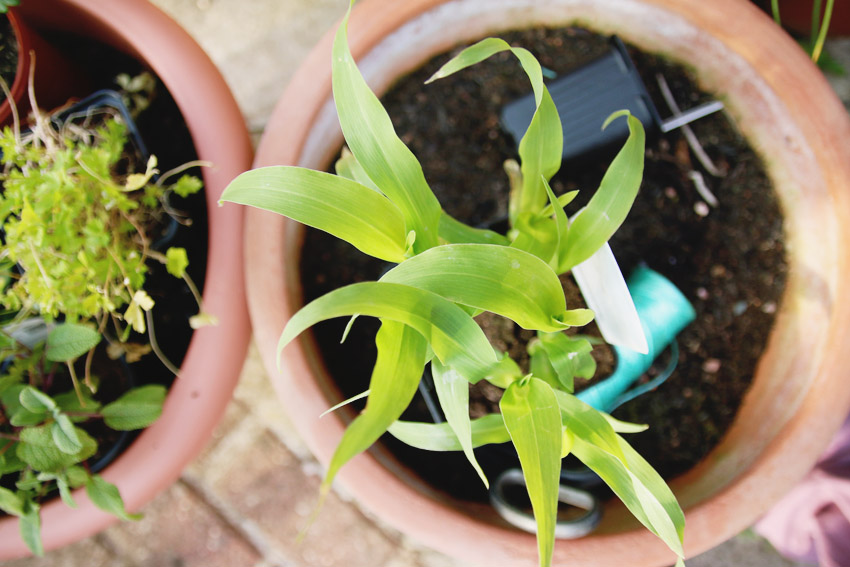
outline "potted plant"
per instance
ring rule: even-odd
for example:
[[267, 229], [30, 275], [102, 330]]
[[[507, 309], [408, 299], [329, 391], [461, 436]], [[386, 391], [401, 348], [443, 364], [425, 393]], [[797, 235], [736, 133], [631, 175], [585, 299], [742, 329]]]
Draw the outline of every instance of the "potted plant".
[[[215, 204], [224, 185], [249, 164], [252, 150], [242, 116], [218, 71], [196, 44], [173, 21], [146, 2], [99, 3], [60, 0], [20, 6], [17, 13], [47, 38], [69, 40], [75, 33], [103, 43], [99, 52], [105, 55], [107, 50], [126, 54], [154, 72], [175, 101], [193, 141], [198, 158], [214, 165], [202, 172], [204, 184], [203, 210], [208, 228], [207, 258], [189, 258], [190, 263], [207, 266], [202, 274], [204, 311], [215, 315], [219, 324], [195, 330], [179, 372], [180, 377], [169, 390], [160, 418], [148, 428], [100, 476], [119, 490], [127, 511], [132, 514], [178, 477], [184, 465], [201, 449], [224, 410], [241, 371], [249, 335], [248, 323], [243, 301], [239, 239], [231, 237], [241, 230], [241, 213], [222, 210]], [[41, 507], [42, 535], [45, 551], [91, 536], [117, 519], [99, 509], [83, 489], [70, 493], [78, 508], [69, 508], [58, 500]], [[0, 557], [7, 559], [30, 553], [19, 537], [17, 518], [4, 518], [0, 523], [1, 540]]]
[[[784, 208], [791, 272], [777, 320], [750, 391], [723, 441], [702, 463], [670, 484], [686, 513], [685, 555], [700, 553], [742, 530], [808, 470], [847, 412], [848, 393], [839, 373], [845, 361], [831, 345], [846, 332], [846, 309], [838, 290], [846, 260], [841, 216], [847, 205], [840, 186], [848, 176], [846, 160], [841, 156], [849, 131], [845, 112], [801, 50], [758, 11], [730, 1], [707, 5], [672, 0], [653, 2], [556, 2], [541, 6], [523, 2], [500, 2], [498, 9], [478, 2], [413, 2], [391, 7], [366, 2], [355, 7], [350, 24], [352, 51], [371, 86], [380, 93], [397, 78], [434, 54], [506, 29], [537, 25], [564, 25], [577, 22], [604, 33], [614, 33], [647, 51], [661, 53], [695, 68], [706, 91], [718, 93], [753, 147], [768, 158], [769, 173]], [[257, 342], [282, 401], [310, 447], [323, 462], [330, 462], [344, 425], [334, 418], [315, 419], [339, 400], [327, 398], [327, 381], [308, 338], [288, 347], [279, 373], [275, 362], [280, 331], [300, 306], [299, 282], [294, 265], [300, 245], [299, 229], [265, 212], [250, 210], [246, 234], [249, 301]], [[461, 508], [459, 504], [428, 490], [379, 455], [364, 454], [351, 461], [340, 473], [340, 481], [368, 508], [401, 530], [445, 552], [478, 562], [537, 561], [534, 538], [510, 529], [481, 507]], [[328, 36], [303, 66], [274, 113], [255, 161], [256, 166], [288, 164], [323, 169], [335, 155], [341, 141], [331, 101], [329, 70], [317, 79], [316, 70], [325, 68], [333, 41]], [[572, 564], [670, 564], [670, 552], [617, 505], [611, 503], [597, 532], [584, 538], [555, 544], [554, 561]], [[823, 103], [803, 106], [793, 102], [814, 97]], [[730, 23], [727, 15], [733, 11], [741, 16]]]
[[[116, 92], [101, 92], [54, 117], [38, 113], [32, 130], [24, 133], [8, 127], [0, 137], [3, 159], [0, 230], [4, 244], [2, 304], [5, 322], [0, 330], [2, 359], [3, 481], [1, 510], [19, 518], [22, 538], [33, 553], [42, 554], [39, 509], [47, 497], [57, 489], [67, 505], [76, 507], [69, 490], [83, 486], [96, 506], [119, 517], [129, 518], [117, 488], [97, 474], [121, 449], [128, 437], [83, 426], [99, 419], [107, 429], [122, 433], [148, 427], [161, 414], [167, 387], [152, 382], [139, 386], [131, 365], [153, 349], [167, 368], [176, 370], [157, 345], [151, 312], [154, 302], [147, 290], [150, 263], [157, 260], [172, 275], [196, 289], [186, 270], [188, 263], [186, 248], [156, 244], [158, 233], [168, 234], [168, 194], [186, 197], [202, 189], [198, 177], [159, 177], [155, 156], [147, 156], [129, 112]], [[210, 314], [199, 313], [191, 326], [198, 328], [215, 320]], [[106, 361], [99, 348], [105, 348], [111, 363]], [[138, 341], [148, 332], [151, 340]], [[111, 383], [123, 377], [123, 384]]]
[[[643, 167], [644, 133], [640, 122], [626, 111], [611, 115], [609, 122], [626, 113], [630, 135], [588, 205], [569, 222], [563, 209], [575, 193], [556, 198], [547, 182], [561, 163], [563, 135], [555, 105], [544, 83], [540, 65], [529, 52], [492, 37], [462, 51], [431, 78], [439, 79], [507, 50], [519, 59], [535, 90], [537, 109], [520, 144], [520, 160], [512, 189], [508, 235], [472, 228], [446, 214], [424, 180], [419, 164], [395, 134], [390, 119], [357, 70], [347, 45], [347, 17], [338, 29], [334, 44], [333, 86], [341, 124], [350, 149], [337, 164], [337, 176], [298, 167], [261, 168], [240, 175], [226, 188], [221, 200], [260, 207], [334, 234], [372, 256], [398, 265], [376, 282], [355, 283], [326, 294], [296, 313], [282, 333], [278, 351], [313, 323], [343, 315], [371, 315], [382, 320], [376, 341], [378, 351], [365, 410], [350, 425], [332, 459], [322, 490], [326, 494], [341, 467], [388, 431], [404, 442], [428, 450], [462, 450], [487, 486], [489, 482], [472, 448], [510, 440], [517, 451], [534, 513], [541, 565], [551, 565], [556, 528], [561, 459], [572, 452], [604, 479], [643, 523], [682, 558], [683, 514], [661, 479], [616, 432], [631, 430], [573, 396], [573, 378], [580, 373], [591, 347], [586, 339], [568, 339], [561, 330], [586, 324], [594, 317], [588, 309], [567, 309], [557, 273], [581, 270], [584, 294], [614, 317], [615, 338], [643, 353], [648, 349], [625, 283], [604, 244], [624, 219], [637, 192]], [[538, 332], [537, 349], [531, 349], [531, 373], [526, 375], [512, 358], [493, 349], [472, 316], [488, 310]], [[429, 362], [445, 424], [399, 422]], [[468, 386], [482, 380], [504, 389], [499, 411], [470, 421]]]

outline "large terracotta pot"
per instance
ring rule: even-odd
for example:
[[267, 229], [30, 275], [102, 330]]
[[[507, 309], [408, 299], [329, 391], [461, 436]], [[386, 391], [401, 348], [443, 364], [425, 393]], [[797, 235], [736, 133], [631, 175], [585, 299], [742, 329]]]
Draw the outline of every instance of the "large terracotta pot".
[[[687, 515], [685, 545], [688, 556], [703, 552], [748, 527], [810, 469], [850, 409], [849, 353], [850, 299], [845, 292], [850, 268], [850, 118], [817, 69], [781, 29], [750, 3], [733, 0], [436, 0], [383, 1], [365, 0], [356, 5], [349, 27], [351, 48], [371, 86], [381, 93], [398, 77], [461, 41], [473, 40], [511, 28], [578, 23], [604, 33], [615, 33], [644, 50], [662, 53], [697, 70], [703, 89], [718, 93], [753, 148], [762, 155], [784, 210], [790, 273], [777, 319], [751, 388], [733, 424], [720, 445], [694, 469], [671, 483]], [[327, 463], [345, 427], [339, 418], [318, 416], [338, 399], [308, 335], [287, 348], [279, 370], [274, 356], [280, 331], [301, 303], [298, 264], [301, 227], [278, 216], [252, 209], [246, 219], [246, 268], [249, 306], [255, 337], [284, 407], [317, 457]], [[470, 507], [437, 494], [378, 450], [356, 458], [344, 468], [338, 480], [376, 516], [433, 548], [484, 565], [534, 565], [538, 559], [534, 536], [511, 529], [484, 506]], [[331, 32], [303, 64], [276, 107], [257, 152], [255, 166], [292, 163], [324, 170], [340, 146], [341, 136], [331, 98]], [[598, 530], [591, 536], [556, 544], [554, 565], [658, 566], [672, 564], [674, 556], [618, 503], [610, 503]]]
[[[128, 509], [135, 512], [178, 478], [185, 465], [200, 452], [229, 402], [244, 363], [250, 332], [244, 289], [242, 243], [243, 213], [236, 207], [219, 208], [217, 200], [229, 181], [250, 166], [253, 150], [242, 115], [218, 70], [195, 42], [175, 22], [145, 0], [41, 0], [23, 3], [21, 14], [40, 29], [69, 31], [98, 39], [135, 56], [158, 75], [173, 96], [188, 125], [199, 158], [215, 165], [203, 170], [209, 226], [207, 270], [204, 285], [204, 308], [218, 317], [220, 324], [195, 331], [179, 375], [169, 392], [161, 418], [149, 428], [101, 475], [119, 487]], [[43, 537], [46, 550], [56, 548], [95, 534], [115, 521], [114, 517], [95, 508], [82, 491], [73, 495], [79, 507], [71, 510], [58, 500], [42, 507]], [[19, 537], [17, 519], [6, 518], [0, 521], [0, 560], [29, 554]]]

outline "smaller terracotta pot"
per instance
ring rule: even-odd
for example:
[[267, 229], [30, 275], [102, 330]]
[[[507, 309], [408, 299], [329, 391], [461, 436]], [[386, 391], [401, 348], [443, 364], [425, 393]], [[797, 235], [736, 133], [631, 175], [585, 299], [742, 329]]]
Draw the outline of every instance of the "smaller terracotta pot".
[[[12, 97], [22, 122], [31, 107], [28, 92], [29, 73], [34, 69], [34, 83], [39, 86], [38, 106], [45, 108], [53, 108], [63, 104], [73, 90], [79, 90], [80, 86], [85, 84], [85, 74], [73, 65], [20, 15], [18, 9], [10, 9], [7, 15], [17, 41], [18, 51], [17, 69], [14, 82], [9, 86]], [[11, 124], [12, 114], [10, 102], [4, 99], [0, 107], [0, 126]]]
[[[243, 366], [250, 336], [244, 289], [242, 246], [243, 211], [237, 206], [218, 207], [219, 195], [234, 177], [250, 167], [253, 152], [250, 138], [242, 115], [226, 83], [210, 59], [184, 30], [158, 9], [144, 0], [41, 0], [22, 3], [18, 14], [37, 30], [76, 34], [99, 41], [134, 56], [158, 76], [177, 104], [187, 124], [199, 159], [213, 163], [202, 171], [209, 229], [207, 265], [203, 297], [205, 310], [219, 318], [218, 325], [194, 331], [179, 376], [169, 391], [162, 414], [101, 476], [118, 486], [129, 512], [136, 512], [179, 477], [184, 467], [201, 451], [229, 402]], [[47, 551], [87, 538], [118, 520], [95, 507], [82, 490], [73, 494], [79, 508], [72, 509], [57, 500], [42, 506], [42, 540]], [[17, 518], [0, 519], [0, 561], [30, 554], [19, 536]]]

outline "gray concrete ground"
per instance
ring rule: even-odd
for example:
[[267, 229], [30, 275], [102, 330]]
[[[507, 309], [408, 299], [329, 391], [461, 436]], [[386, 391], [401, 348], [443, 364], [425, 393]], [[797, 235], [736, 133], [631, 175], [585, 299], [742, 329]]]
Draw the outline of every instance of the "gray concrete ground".
[[[252, 348], [246, 361], [241, 382], [223, 420], [203, 454], [189, 466], [179, 481], [145, 508], [143, 521], [119, 524], [94, 537], [41, 558], [7, 562], [7, 567], [242, 567], [302, 566], [307, 567], [462, 567], [459, 562], [422, 547], [371, 518], [343, 495], [333, 494], [306, 539], [298, 546], [294, 539], [311, 514], [322, 472], [281, 412], [256, 351]], [[257, 140], [275, 103], [295, 69], [321, 35], [343, 14], [345, 0], [152, 0], [187, 29], [222, 70]], [[720, 546], [688, 561], [690, 567], [795, 567], [760, 538], [747, 531]], [[834, 42], [830, 49], [850, 70], [850, 41]], [[850, 77], [834, 83], [850, 107]]]

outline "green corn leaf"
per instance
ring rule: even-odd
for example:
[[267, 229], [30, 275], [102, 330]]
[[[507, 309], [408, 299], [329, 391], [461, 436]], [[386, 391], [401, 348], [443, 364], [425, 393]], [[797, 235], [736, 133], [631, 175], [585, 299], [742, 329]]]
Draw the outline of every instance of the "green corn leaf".
[[353, 457], [369, 447], [398, 419], [409, 404], [417, 390], [425, 365], [427, 354], [427, 343], [421, 334], [404, 324], [389, 320], [384, 320], [376, 336], [377, 360], [370, 381], [370, 392], [365, 409], [347, 428], [331, 460], [323, 485], [323, 490], [327, 491], [340, 468]]
[[34, 555], [40, 557], [44, 555], [44, 551], [40, 531], [41, 525], [39, 513], [39, 507], [37, 503], [31, 501], [27, 501], [24, 514], [19, 517], [19, 527], [21, 538]]
[[587, 339], [570, 337], [563, 333], [538, 333], [539, 343], [546, 355], [549, 362], [556, 373], [560, 383], [567, 392], [573, 392], [574, 377], [590, 379], [596, 371], [596, 363], [591, 354], [592, 346]]
[[100, 334], [92, 328], [79, 324], [66, 323], [55, 326], [49, 333], [47, 341], [46, 357], [49, 361], [58, 362], [64, 362], [71, 361], [88, 352], [100, 342]]
[[333, 46], [332, 84], [335, 102], [342, 130], [348, 146], [370, 179], [402, 211], [407, 231], [415, 231], [416, 239], [413, 248], [418, 253], [438, 244], [438, 226], [442, 208], [426, 182], [421, 166], [413, 154], [396, 135], [391, 121], [380, 101], [365, 82], [350, 52], [347, 39], [348, 12], [337, 31]]
[[559, 241], [556, 224], [549, 218], [528, 212], [523, 212], [518, 215], [513, 224], [513, 229], [509, 234], [513, 239], [510, 246], [532, 254], [548, 264], [554, 258], [558, 251]]
[[646, 424], [638, 424], [619, 420], [606, 413], [603, 413], [603, 417], [607, 420], [616, 433], [639, 433], [647, 430], [649, 426]]
[[[389, 433], [401, 441], [415, 448], [432, 451], [459, 451], [463, 449], [457, 436], [448, 423], [441, 423], [437, 424], [418, 422], [397, 421], [388, 429]], [[490, 414], [470, 420], [472, 448], [480, 447], [484, 445], [505, 443], [510, 441], [510, 437], [501, 414]]]
[[604, 413], [597, 410], [570, 394], [555, 390], [555, 396], [561, 411], [561, 417], [566, 428], [576, 436], [583, 439], [624, 460], [625, 456], [620, 449], [620, 439], [607, 419]]
[[509, 245], [510, 241], [504, 236], [496, 232], [490, 230], [474, 228], [467, 225], [455, 219], [444, 211], [440, 217], [439, 230], [439, 236], [442, 241], [452, 244], [472, 243], [483, 244], [488, 244]]
[[110, 513], [123, 520], [137, 520], [141, 518], [141, 514], [129, 514], [126, 510], [117, 487], [105, 480], [100, 475], [93, 475], [86, 484], [86, 493], [94, 504], [103, 511]]
[[[438, 233], [440, 240], [449, 243], [472, 243], [509, 245], [508, 239], [499, 233], [490, 230], [474, 228], [453, 218], [443, 210], [439, 218]], [[381, 194], [380, 190], [372, 181], [356, 158], [347, 148], [343, 148], [342, 155], [335, 165], [336, 174], [361, 184]]]
[[559, 407], [552, 388], [541, 380], [531, 377], [513, 384], [506, 390], [500, 402], [501, 411], [507, 428], [520, 460], [537, 527], [538, 547], [541, 567], [551, 566], [557, 515], [563, 433]]
[[522, 189], [510, 205], [509, 215], [512, 226], [520, 213], [527, 212], [538, 213], [546, 204], [546, 194], [542, 183], [556, 173], [561, 165], [563, 142], [563, 133], [559, 115], [552, 99], [544, 84], [541, 67], [535, 57], [524, 48], [512, 48], [506, 41], [496, 38], [487, 38], [467, 48], [440, 68], [426, 83], [445, 77], [484, 60], [497, 53], [509, 50], [518, 58], [532, 85], [536, 104], [536, 109], [528, 129], [520, 142], [519, 153], [521, 163]]
[[583, 438], [579, 435], [575, 435], [572, 451], [580, 460], [600, 476], [617, 495], [636, 518], [663, 541], [681, 559], [683, 555], [684, 515], [673, 494], [658, 474], [625, 441], [618, 437], [619, 445], [619, 452], [624, 458], [614, 455]]
[[436, 355], [444, 364], [455, 367], [471, 382], [475, 382], [487, 376], [490, 369], [498, 363], [498, 358], [482, 330], [464, 310], [453, 303], [431, 292], [405, 285], [381, 282], [363, 282], [337, 289], [315, 300], [302, 308], [289, 320], [278, 343], [278, 358], [287, 344], [299, 334], [314, 324], [331, 318], [361, 314], [399, 322], [411, 327], [423, 335]]
[[[566, 241], [569, 223], [566, 214], [546, 179], [542, 179], [542, 183], [549, 199], [549, 205], [546, 209], [552, 209], [552, 213], [554, 217], [553, 221], [555, 225], [556, 241], [557, 250], [560, 251]], [[558, 266], [558, 254], [550, 260], [550, 265], [557, 270]]]
[[381, 278], [382, 282], [405, 284], [433, 292], [453, 302], [479, 309], [493, 312], [513, 320], [523, 328], [556, 331], [566, 328], [565, 321], [572, 317], [566, 313], [563, 289], [556, 275], [544, 261], [524, 251], [504, 246], [484, 244], [456, 244], [437, 247], [409, 259], [390, 270]]
[[272, 166], [243, 173], [230, 183], [223, 193], [221, 200], [251, 206], [286, 216], [296, 221], [329, 233], [348, 242], [365, 253], [389, 262], [399, 262], [404, 259], [406, 235], [404, 219], [399, 208], [382, 195], [364, 185], [339, 176], [298, 167]]
[[347, 147], [343, 147], [340, 158], [335, 162], [335, 170], [338, 175], [358, 183], [378, 193], [382, 194], [380, 190], [368, 176], [365, 170], [355, 157]]
[[105, 424], [114, 430], [125, 431], [140, 429], [147, 427], [153, 423], [161, 414], [167, 390], [163, 385], [148, 385], [131, 390], [115, 401], [103, 407], [100, 412]]
[[630, 134], [624, 145], [612, 162], [602, 180], [598, 189], [586, 207], [577, 214], [570, 225], [566, 242], [561, 249], [558, 272], [563, 273], [592, 256], [614, 233], [625, 219], [637, 194], [642, 178], [645, 141], [645, 133], [640, 121], [626, 111], [621, 111], [611, 115], [606, 121], [605, 125], [623, 114], [627, 116]]
[[68, 416], [61, 413], [55, 416], [55, 420], [51, 427], [51, 433], [56, 447], [61, 451], [70, 455], [75, 455], [83, 449], [83, 444], [77, 432], [77, 430]]
[[489, 483], [473, 452], [471, 424], [469, 414], [469, 389], [468, 382], [455, 370], [445, 366], [434, 360], [431, 364], [433, 380], [440, 405], [445, 416], [446, 420], [458, 439], [464, 453], [486, 487], [489, 488]]

